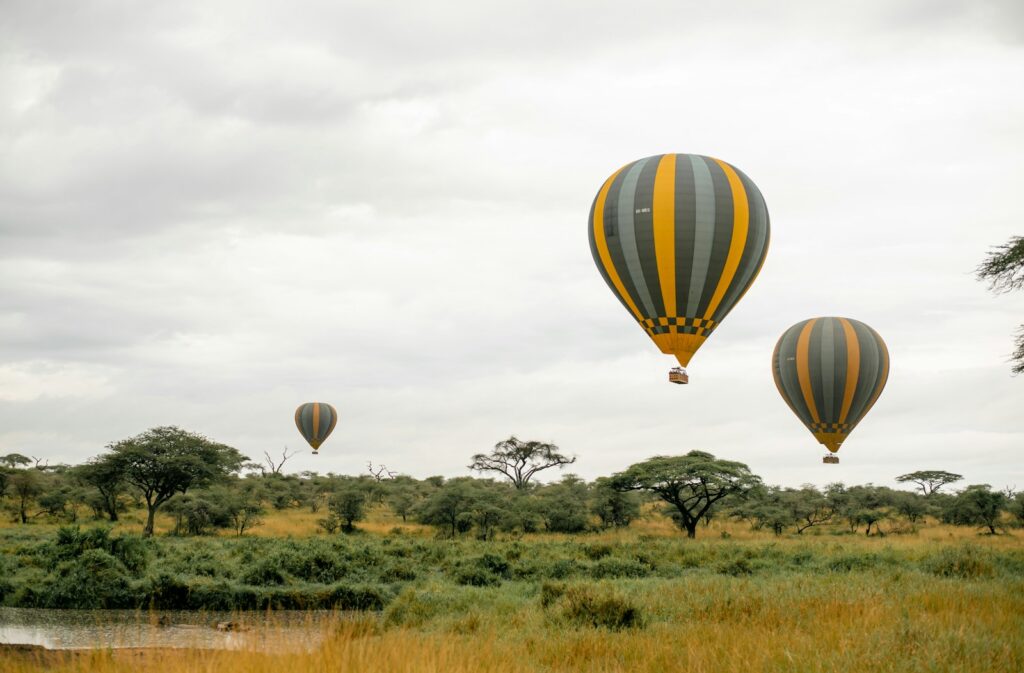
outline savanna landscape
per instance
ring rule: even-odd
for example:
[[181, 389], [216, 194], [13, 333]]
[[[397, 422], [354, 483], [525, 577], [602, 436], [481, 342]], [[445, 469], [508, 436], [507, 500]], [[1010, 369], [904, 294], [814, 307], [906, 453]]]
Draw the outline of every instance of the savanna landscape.
[[[1011, 671], [1024, 663], [1021, 598], [1024, 587], [1024, 495], [980, 485], [957, 488], [962, 476], [937, 470], [898, 475], [907, 489], [833, 483], [824, 489], [768, 487], [744, 465], [699, 452], [641, 462], [620, 473], [588, 483], [570, 474], [549, 483], [470, 477], [414, 479], [371, 464], [364, 476], [285, 474], [287, 454], [245, 464], [234, 450], [178, 429], [159, 428], [122, 443], [81, 467], [18, 466], [20, 456], [5, 456], [0, 596], [5, 606], [21, 608], [134, 610], [154, 631], [169, 627], [159, 616], [172, 609], [227, 614], [240, 630], [253, 613], [273, 624], [273, 615], [315, 610], [316, 644], [282, 654], [264, 646], [219, 651], [186, 646], [140, 650], [109, 641], [91, 653], [4, 649], [5, 671], [254, 670], [566, 671], [717, 670], [724, 666], [762, 670]], [[99, 468], [117, 466], [117, 457], [142, 450], [164, 456], [165, 479], [179, 478], [175, 495], [156, 509], [152, 534], [147, 533], [147, 500], [130, 462], [124, 474]], [[554, 470], [570, 462], [555, 446], [510, 438], [472, 460], [485, 476], [515, 464]], [[183, 478], [182, 454], [165, 455], [159, 442], [190, 439], [210, 453], [202, 470]], [[224, 461], [220, 475], [209, 470], [214, 454]], [[690, 538], [686, 520], [699, 515]], [[37, 487], [26, 497], [26, 481]]]
[[0, 13], [0, 673], [1024, 673], [1024, 248], [1019, 205], [1024, 163], [1024, 8], [1022, 0], [703, 1], [237, 0], [2, 0]]

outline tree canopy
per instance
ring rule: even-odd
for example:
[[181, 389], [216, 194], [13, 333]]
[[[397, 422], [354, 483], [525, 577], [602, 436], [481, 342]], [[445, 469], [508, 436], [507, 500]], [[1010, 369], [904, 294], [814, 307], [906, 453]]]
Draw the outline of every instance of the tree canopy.
[[[1024, 237], [1014, 236], [1006, 243], [992, 249], [986, 258], [976, 269], [976, 275], [979, 280], [988, 282], [990, 290], [997, 293], [1007, 292], [1024, 288]], [[1010, 358], [1014, 375], [1024, 373], [1024, 325], [1021, 325], [1015, 339], [1015, 348]]]
[[212, 441], [201, 435], [189, 432], [173, 426], [165, 426], [150, 429], [134, 437], [117, 442], [107, 447], [112, 451], [100, 460], [111, 462], [114, 469], [141, 492], [147, 504], [148, 514], [143, 534], [152, 536], [155, 514], [158, 508], [178, 492], [183, 494], [190, 488], [204, 486], [225, 478], [238, 471], [247, 458], [231, 447]]
[[515, 487], [520, 490], [527, 487], [532, 477], [538, 472], [554, 467], [560, 467], [576, 462], [576, 457], [570, 458], [560, 453], [557, 445], [535, 441], [522, 441], [512, 435], [509, 439], [497, 443], [489, 454], [474, 454], [469, 469], [482, 472], [489, 471], [497, 472], [510, 479]]
[[696, 528], [700, 520], [709, 513], [715, 504], [727, 497], [742, 495], [761, 484], [760, 478], [753, 474], [746, 464], [717, 458], [710, 453], [694, 450], [682, 456], [658, 456], [631, 466], [625, 471], [612, 476], [612, 482], [618, 490], [648, 490], [675, 508], [680, 526], [685, 529], [689, 538], [696, 538]]
[[928, 496], [936, 492], [943, 486], [959, 481], [963, 479], [962, 475], [940, 470], [923, 470], [901, 475], [896, 477], [896, 481], [902, 483], [911, 482], [916, 483], [924, 495]]

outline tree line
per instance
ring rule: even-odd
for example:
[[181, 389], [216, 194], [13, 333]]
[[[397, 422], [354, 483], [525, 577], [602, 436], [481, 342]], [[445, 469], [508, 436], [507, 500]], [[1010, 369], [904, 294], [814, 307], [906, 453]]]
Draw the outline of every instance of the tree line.
[[317, 524], [327, 534], [352, 533], [371, 507], [386, 506], [400, 519], [433, 526], [441, 537], [474, 536], [485, 541], [498, 535], [542, 532], [573, 533], [630, 526], [646, 503], [656, 504], [690, 539], [715, 518], [745, 520], [753, 530], [800, 534], [815, 526], [838, 525], [870, 535], [909, 531], [931, 519], [954, 525], [974, 526], [993, 534], [1024, 523], [1024, 493], [977, 484], [954, 490], [962, 475], [935, 469], [897, 476], [897, 482], [914, 486], [910, 491], [869, 484], [785, 487], [767, 485], [744, 464], [699, 451], [650, 458], [612, 475], [589, 482], [569, 473], [557, 481], [541, 485], [535, 477], [544, 470], [561, 469], [576, 462], [553, 444], [508, 437], [488, 452], [473, 455], [468, 468], [484, 476], [414, 478], [370, 463], [366, 474], [357, 476], [314, 473], [285, 474], [284, 465], [293, 454], [286, 449], [278, 459], [267, 453], [263, 462], [253, 462], [233, 448], [176, 427], [158, 427], [109, 445], [107, 451], [78, 466], [54, 465], [16, 453], [0, 456], [0, 506], [14, 520], [26, 524], [35, 520], [76, 522], [85, 516], [115, 522], [130, 508], [145, 512], [144, 535], [152, 536], [158, 511], [173, 517], [175, 535], [201, 535], [228, 529], [240, 536], [261, 523], [267, 512], [302, 509], [321, 515]]

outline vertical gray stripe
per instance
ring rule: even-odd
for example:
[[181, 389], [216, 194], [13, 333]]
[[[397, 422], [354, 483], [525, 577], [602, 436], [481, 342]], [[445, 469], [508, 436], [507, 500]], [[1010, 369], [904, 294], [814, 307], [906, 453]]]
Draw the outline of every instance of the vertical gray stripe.
[[756, 186], [745, 174], [733, 167], [746, 193], [748, 204], [748, 233], [740, 263], [732, 282], [713, 318], [719, 322], [728, 314], [752, 282], [755, 274], [761, 266], [767, 253], [768, 231], [769, 225], [766, 207], [762, 196]]
[[821, 343], [821, 386], [823, 393], [823, 407], [820, 411], [820, 418], [822, 422], [834, 422], [838, 420], [834, 408], [835, 386], [836, 382], [835, 359], [835, 318], [822, 318]]
[[693, 169], [695, 194], [695, 230], [692, 271], [683, 315], [689, 317], [699, 317], [698, 308], [704, 287], [714, 239], [716, 214], [714, 188], [711, 175], [703, 157], [695, 155], [687, 155]]
[[804, 320], [790, 328], [781, 338], [780, 359], [781, 377], [786, 396], [792, 404], [798, 411], [798, 417], [807, 427], [814, 421], [804, 398], [800, 384], [796, 356], [797, 346], [800, 333], [809, 320]]
[[635, 193], [640, 174], [644, 167], [653, 157], [649, 157], [638, 161], [631, 166], [625, 176], [618, 198], [617, 218], [621, 240], [621, 247], [629, 275], [637, 291], [637, 297], [642, 305], [644, 315], [649, 316], [656, 315], [653, 301], [643, 273], [636, 241], [636, 233], [634, 223]]

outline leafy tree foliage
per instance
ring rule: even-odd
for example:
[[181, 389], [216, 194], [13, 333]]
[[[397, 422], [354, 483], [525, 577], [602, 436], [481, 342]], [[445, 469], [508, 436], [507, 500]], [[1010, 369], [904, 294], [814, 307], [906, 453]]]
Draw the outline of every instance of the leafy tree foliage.
[[943, 519], [948, 523], [959, 525], [973, 525], [985, 528], [993, 535], [997, 533], [996, 529], [1003, 513], [1007, 509], [1008, 499], [1004, 493], [992, 490], [989, 484], [970, 485], [957, 495], [943, 514]]
[[896, 481], [902, 483], [911, 482], [915, 483], [925, 496], [930, 496], [944, 486], [959, 481], [963, 479], [962, 475], [940, 470], [925, 470], [905, 474], [896, 477]]
[[694, 450], [682, 456], [659, 456], [631, 466], [625, 471], [612, 477], [615, 488], [626, 491], [642, 490], [652, 492], [674, 508], [681, 528], [685, 529], [689, 538], [695, 538], [698, 523], [719, 502], [728, 497], [740, 497], [761, 484], [760, 478], [753, 474], [745, 464], [717, 458], [710, 453]]
[[112, 523], [118, 521], [119, 497], [123, 494], [127, 484], [120, 466], [114, 461], [99, 458], [95, 458], [74, 468], [73, 473], [79, 480], [95, 488], [99, 494], [103, 511]]
[[153, 533], [154, 521], [157, 509], [177, 493], [185, 494], [190, 488], [206, 486], [226, 478], [239, 470], [246, 459], [235, 449], [173, 426], [164, 426], [148, 430], [135, 437], [120, 441], [109, 446], [111, 452], [100, 459], [110, 461], [115, 469], [124, 475], [124, 479], [141, 491], [147, 506], [147, 519], [143, 534], [150, 537]]
[[473, 455], [469, 469], [482, 472], [490, 471], [499, 473], [510, 479], [516, 489], [525, 489], [534, 475], [539, 472], [554, 467], [561, 467], [575, 462], [575, 457], [570, 458], [560, 453], [558, 447], [553, 444], [534, 441], [522, 441], [513, 436], [496, 444], [491, 453]]
[[42, 481], [39, 471], [33, 470], [18, 470], [12, 474], [9, 480], [11, 489], [17, 502], [18, 514], [21, 524], [28, 523], [28, 510], [34, 499], [43, 492]]
[[[1014, 236], [1006, 243], [993, 249], [976, 270], [977, 279], [988, 282], [991, 290], [998, 293], [1024, 288], [1024, 237]], [[1011, 356], [1013, 374], [1024, 373], [1024, 324], [1017, 333], [1014, 351]]]
[[640, 504], [639, 499], [635, 493], [622, 491], [615, 489], [610, 478], [602, 477], [597, 479], [591, 491], [591, 510], [599, 519], [603, 528], [613, 528], [626, 527], [640, 515]]
[[26, 466], [34, 462], [28, 457], [18, 453], [11, 453], [0, 457], [0, 466], [10, 469], [15, 469]]
[[364, 518], [367, 500], [367, 489], [356, 479], [348, 479], [338, 487], [336, 491], [331, 495], [328, 506], [331, 513], [341, 523], [340, 527], [343, 532], [350, 533], [354, 531], [354, 524]]
[[472, 511], [480, 496], [479, 491], [472, 478], [455, 478], [445, 482], [426, 496], [419, 509], [417, 518], [419, 522], [437, 527], [449, 537], [454, 537], [471, 529], [473, 524]]

